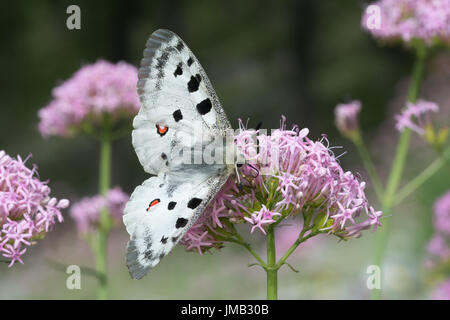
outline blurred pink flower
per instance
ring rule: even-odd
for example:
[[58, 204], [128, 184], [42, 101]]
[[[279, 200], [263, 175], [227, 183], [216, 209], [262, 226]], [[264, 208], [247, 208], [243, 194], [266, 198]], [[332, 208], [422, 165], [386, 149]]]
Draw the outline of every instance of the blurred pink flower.
[[342, 104], [338, 104], [335, 108], [335, 122], [338, 129], [343, 135], [348, 135], [353, 133], [359, 129], [358, 120], [358, 116], [360, 112], [361, 108], [361, 102], [357, 100], [348, 103]]
[[420, 135], [425, 135], [425, 125], [430, 123], [430, 113], [439, 111], [438, 105], [433, 102], [426, 101], [422, 100], [419, 100], [415, 103], [407, 102], [407, 109], [403, 110], [401, 114], [395, 116], [396, 121], [396, 127], [399, 131], [403, 131], [406, 127], [414, 131]]
[[450, 237], [450, 190], [438, 199], [437, 200], [434, 205], [434, 226], [436, 230], [445, 234]]
[[432, 294], [431, 299], [436, 300], [450, 300], [450, 280], [446, 280], [438, 286]]
[[53, 99], [48, 105], [39, 111], [40, 122], [37, 128], [44, 137], [55, 135], [66, 137], [72, 134], [86, 121], [96, 124], [101, 122], [103, 115], [107, 114], [113, 121], [122, 118], [131, 118], [138, 112], [140, 105], [136, 89], [137, 77], [137, 69], [133, 66], [124, 62], [114, 64], [99, 59], [96, 63], [84, 66], [71, 77], [52, 91]]
[[[380, 0], [371, 3], [366, 9], [363, 14], [362, 21], [362, 27], [378, 39], [386, 41], [402, 41], [408, 43], [412, 40], [419, 39], [429, 46], [437, 42], [449, 43], [450, 37], [450, 0]], [[378, 19], [379, 25], [372, 23]], [[378, 15], [379, 12], [379, 18], [373, 15]]]
[[450, 190], [445, 194], [437, 199], [434, 205], [434, 209], [433, 224], [435, 229], [435, 233], [429, 242], [427, 246], [427, 250], [431, 257], [432, 264], [433, 266], [437, 263], [445, 262], [450, 260], [450, 194]]
[[431, 239], [428, 244], [427, 246], [427, 250], [428, 252], [436, 257], [440, 258], [441, 260], [445, 260], [450, 258], [450, 248], [447, 243], [446, 238], [439, 234], [435, 234]]
[[[353, 174], [342, 169], [328, 146], [328, 140], [324, 137], [319, 141], [313, 141], [308, 138], [308, 129], [299, 129], [296, 125], [290, 130], [286, 129], [284, 117], [280, 129], [273, 130], [271, 135], [263, 134], [262, 131], [247, 130], [240, 121], [240, 132], [235, 137], [235, 143], [242, 156], [252, 165], [243, 165], [240, 169], [240, 184], [236, 181], [238, 177], [232, 176], [213, 200], [197, 222], [191, 228], [180, 242], [188, 250], [195, 250], [202, 252], [214, 247], [219, 248], [223, 246], [223, 235], [230, 232], [233, 224], [248, 223], [251, 227], [251, 234], [257, 227], [265, 234], [265, 227], [281, 218], [293, 217], [302, 212], [318, 218], [318, 229], [343, 238], [358, 237], [362, 230], [378, 226], [381, 214], [368, 205], [364, 192], [365, 182], [359, 182]], [[365, 213], [364, 218], [359, 223], [356, 219]]]
[[19, 156], [15, 159], [7, 155], [4, 151], [0, 151], [0, 253], [11, 261], [9, 266], [12, 266], [16, 261], [23, 263], [21, 257], [27, 250], [22, 247], [33, 245], [35, 241], [44, 237], [52, 228], [57, 221], [62, 223], [63, 219], [60, 210], [69, 206], [69, 201], [65, 199], [59, 201], [55, 198], [50, 198], [50, 189], [47, 185], [47, 182], [40, 181], [37, 177], [37, 170], [35, 165], [32, 169], [27, 168], [25, 164], [28, 158], [24, 160]]
[[119, 223], [122, 219], [123, 210], [127, 201], [129, 200], [129, 196], [118, 187], [114, 188], [109, 190], [106, 197], [99, 195], [83, 198], [78, 202], [71, 206], [70, 215], [75, 220], [79, 233], [86, 234], [92, 232], [97, 229], [97, 224], [100, 218], [100, 212], [106, 206], [114, 222]]

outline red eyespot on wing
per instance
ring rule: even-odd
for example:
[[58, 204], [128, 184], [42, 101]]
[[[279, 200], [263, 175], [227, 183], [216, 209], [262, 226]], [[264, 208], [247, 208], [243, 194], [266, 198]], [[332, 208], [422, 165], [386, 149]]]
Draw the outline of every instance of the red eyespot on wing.
[[157, 133], [162, 137], [163, 136], [167, 133], [168, 129], [168, 127], [163, 125], [156, 124]]
[[158, 204], [159, 202], [160, 204], [160, 199], [155, 199], [151, 201], [147, 209], [145, 210], [148, 211], [149, 211], [151, 207], [152, 207]]

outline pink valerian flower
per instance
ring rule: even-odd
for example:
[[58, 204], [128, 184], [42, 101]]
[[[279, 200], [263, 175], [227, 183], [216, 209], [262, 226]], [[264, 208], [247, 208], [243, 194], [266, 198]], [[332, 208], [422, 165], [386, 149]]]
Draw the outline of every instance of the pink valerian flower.
[[435, 202], [434, 207], [434, 228], [439, 232], [444, 234], [450, 238], [450, 191], [442, 196]]
[[220, 246], [220, 242], [213, 235], [208, 232], [208, 228], [211, 228], [212, 219], [208, 219], [209, 217], [203, 214], [198, 219], [195, 224], [191, 227], [180, 241], [179, 243], [185, 246], [186, 250], [191, 251], [197, 251], [201, 256], [204, 251], [210, 248], [216, 246], [218, 249]]
[[222, 189], [211, 202], [199, 219], [189, 230], [180, 243], [190, 250], [204, 252], [212, 248], [221, 248], [236, 224], [249, 224], [251, 234], [257, 229], [266, 235], [266, 228], [280, 219], [294, 218], [299, 214], [310, 217], [320, 232], [332, 234], [344, 239], [360, 236], [362, 230], [371, 228], [375, 230], [380, 224], [381, 213], [369, 206], [364, 192], [365, 183], [358, 180], [352, 173], [343, 170], [328, 146], [328, 140], [324, 137], [318, 141], [309, 140], [308, 129], [299, 129], [296, 125], [290, 130], [286, 129], [284, 117], [280, 129], [273, 130], [270, 136], [261, 132], [245, 128], [240, 121], [240, 131], [235, 137], [235, 143], [241, 154], [249, 164], [243, 165], [239, 170], [241, 184], [235, 175], [231, 176]]
[[121, 220], [126, 202], [129, 200], [129, 196], [118, 187], [109, 190], [106, 196], [97, 195], [92, 197], [86, 197], [71, 206], [70, 215], [75, 220], [78, 231], [83, 234], [87, 234], [96, 230], [100, 217], [101, 210], [106, 207], [113, 221], [118, 224]]
[[275, 221], [273, 218], [276, 216], [280, 216], [281, 214], [277, 212], [272, 212], [267, 209], [265, 205], [262, 205], [262, 208], [258, 211], [253, 212], [250, 217], [244, 217], [244, 219], [248, 222], [253, 225], [253, 226], [251, 230], [251, 234], [257, 227], [263, 234], [267, 234], [266, 233], [263, 227], [270, 224], [274, 223]]
[[433, 256], [445, 261], [446, 260], [450, 259], [450, 248], [447, 242], [449, 241], [442, 235], [440, 234], [435, 234], [431, 239], [428, 244], [427, 247], [427, 251]]
[[338, 104], [335, 108], [335, 122], [338, 129], [343, 135], [350, 135], [354, 133], [359, 130], [358, 119], [359, 114], [361, 109], [361, 102], [357, 100], [351, 102], [343, 104]]
[[450, 280], [448, 279], [447, 279], [436, 288], [432, 294], [431, 299], [436, 300], [450, 300]]
[[450, 191], [449, 191], [435, 201], [434, 208], [433, 225], [435, 230], [434, 234], [430, 240], [427, 246], [427, 250], [431, 257], [427, 260], [431, 260], [433, 266], [437, 264], [444, 263], [450, 260]]
[[113, 121], [117, 121], [122, 118], [129, 119], [137, 113], [140, 107], [139, 99], [136, 91], [137, 75], [137, 69], [133, 66], [124, 62], [114, 64], [99, 59], [96, 63], [84, 66], [71, 77], [53, 90], [53, 100], [45, 107], [39, 111], [40, 122], [38, 126], [40, 133], [45, 137], [53, 135], [66, 137], [71, 135], [87, 121], [91, 124], [100, 124], [105, 114]]
[[446, 0], [380, 0], [371, 3], [364, 12], [362, 19], [362, 27], [368, 31], [375, 37], [381, 40], [388, 41], [401, 41], [408, 43], [413, 40], [420, 40], [427, 45], [430, 46], [437, 42], [450, 43], [450, 1]]
[[69, 206], [69, 201], [65, 199], [59, 201], [55, 198], [50, 197], [50, 189], [46, 182], [40, 181], [37, 177], [37, 169], [35, 165], [31, 170], [25, 164], [28, 158], [24, 160], [19, 156], [15, 159], [7, 155], [4, 151], [0, 151], [0, 253], [6, 258], [10, 260], [10, 267], [17, 261], [23, 263], [21, 256], [27, 251], [25, 247], [33, 244], [39, 239], [43, 238], [53, 227], [58, 222], [62, 222], [63, 218], [60, 210]]
[[439, 109], [438, 105], [432, 102], [420, 100], [415, 103], [407, 102], [407, 107], [400, 115], [396, 115], [395, 118], [397, 122], [396, 127], [399, 131], [403, 131], [406, 127], [414, 131], [420, 135], [425, 135], [425, 126], [430, 123], [430, 112], [437, 112]]

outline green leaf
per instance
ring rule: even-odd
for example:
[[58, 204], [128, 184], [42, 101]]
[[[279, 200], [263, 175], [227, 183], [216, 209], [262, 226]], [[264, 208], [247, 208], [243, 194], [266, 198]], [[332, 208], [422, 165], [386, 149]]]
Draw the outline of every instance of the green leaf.
[[445, 144], [445, 143], [448, 137], [449, 132], [449, 128], [447, 127], [443, 127], [438, 133], [436, 138], [436, 142], [440, 148], [441, 147]]
[[314, 218], [313, 222], [313, 226], [312, 231], [317, 231], [325, 227], [327, 223], [328, 216], [327, 215], [325, 211], [318, 213]]
[[426, 141], [432, 145], [434, 145], [436, 140], [436, 138], [434, 130], [431, 124], [427, 123], [425, 126], [425, 134], [424, 136]]

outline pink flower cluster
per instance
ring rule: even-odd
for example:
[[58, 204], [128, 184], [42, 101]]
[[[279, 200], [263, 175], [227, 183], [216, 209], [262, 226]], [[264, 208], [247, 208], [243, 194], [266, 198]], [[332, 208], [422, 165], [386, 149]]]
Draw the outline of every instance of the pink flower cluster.
[[441, 197], [435, 202], [434, 209], [435, 214], [434, 219], [434, 226], [436, 230], [450, 236], [450, 191], [449, 191]]
[[358, 116], [360, 112], [361, 108], [361, 102], [357, 100], [348, 103], [342, 104], [338, 104], [335, 109], [335, 119], [336, 125], [338, 129], [342, 134], [347, 135], [351, 134], [359, 129], [358, 120]]
[[420, 135], [425, 135], [425, 126], [431, 122], [430, 117], [430, 113], [439, 111], [439, 107], [436, 103], [423, 100], [419, 100], [415, 103], [407, 102], [407, 108], [403, 110], [401, 114], [395, 116], [396, 122], [396, 126], [397, 130], [402, 131], [406, 128], [408, 128], [414, 131]]
[[[433, 226], [434, 224], [435, 233], [429, 242], [427, 248], [428, 251], [432, 257], [432, 261], [445, 262], [450, 260], [450, 191], [449, 191], [441, 197], [435, 202], [434, 209]], [[435, 263], [431, 263], [432, 266]]]
[[50, 198], [50, 189], [46, 182], [40, 181], [37, 177], [37, 170], [35, 165], [32, 169], [27, 168], [25, 164], [27, 159], [23, 160], [19, 155], [16, 160], [7, 155], [4, 151], [0, 151], [0, 253], [10, 261], [10, 268], [16, 261], [23, 263], [21, 257], [28, 250], [24, 247], [34, 244], [36, 240], [41, 239], [50, 231], [57, 221], [62, 223], [63, 219], [60, 210], [69, 206], [69, 201], [65, 199], [59, 201], [55, 198]]
[[99, 59], [96, 63], [84, 66], [69, 79], [52, 90], [53, 100], [38, 112], [40, 120], [38, 127], [41, 134], [45, 137], [55, 135], [66, 137], [72, 134], [87, 120], [98, 124], [106, 113], [113, 120], [117, 120], [122, 117], [129, 118], [135, 115], [140, 107], [139, 99], [136, 91], [137, 75], [137, 69], [133, 66], [124, 62], [114, 64]]
[[432, 294], [431, 298], [434, 300], [450, 300], [450, 280], [446, 280], [437, 287]]
[[405, 42], [409, 42], [414, 39], [420, 39], [427, 45], [431, 45], [438, 41], [448, 43], [450, 40], [450, 0], [380, 0], [372, 3], [366, 9], [362, 18], [362, 26], [375, 37], [387, 41], [391, 41], [400, 40]]
[[264, 134], [262, 130], [246, 130], [241, 122], [241, 132], [235, 136], [235, 144], [247, 163], [240, 168], [240, 184], [236, 176], [231, 177], [199, 219], [191, 228], [180, 242], [189, 250], [196, 250], [201, 253], [213, 247], [220, 248], [236, 224], [245, 223], [249, 224], [252, 232], [258, 229], [265, 235], [265, 228], [279, 219], [293, 218], [299, 214], [314, 222], [316, 228], [321, 232], [333, 234], [341, 238], [359, 237], [362, 230], [372, 227], [374, 230], [379, 226], [382, 213], [369, 206], [364, 192], [365, 183], [360, 181], [350, 172], [343, 170], [331, 150], [325, 137], [318, 141], [313, 141], [308, 138], [308, 129], [300, 129], [295, 126], [290, 130], [286, 129], [284, 117], [280, 129], [272, 131], [271, 135]]
[[118, 224], [122, 220], [123, 210], [127, 201], [129, 200], [129, 196], [118, 187], [109, 190], [106, 196], [97, 195], [92, 197], [86, 197], [71, 206], [70, 215], [75, 221], [79, 232], [83, 234], [90, 233], [97, 229], [97, 223], [99, 222], [101, 210], [106, 207], [108, 210], [112, 220]]

